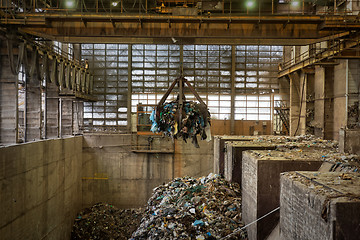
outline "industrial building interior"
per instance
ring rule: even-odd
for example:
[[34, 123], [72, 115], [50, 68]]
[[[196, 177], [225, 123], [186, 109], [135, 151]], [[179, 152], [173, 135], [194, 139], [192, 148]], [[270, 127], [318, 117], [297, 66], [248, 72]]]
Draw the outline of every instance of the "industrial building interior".
[[356, 0], [52, 0], [0, 0], [0, 41], [1, 49], [0, 82], [0, 239], [284, 239], [360, 239], [360, 2]]

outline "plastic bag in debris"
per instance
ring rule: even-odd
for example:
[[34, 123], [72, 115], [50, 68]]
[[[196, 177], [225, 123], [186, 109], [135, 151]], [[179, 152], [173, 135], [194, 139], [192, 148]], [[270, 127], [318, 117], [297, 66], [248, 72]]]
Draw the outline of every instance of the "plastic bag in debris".
[[[241, 192], [238, 184], [229, 182], [215, 174], [210, 174], [206, 177], [202, 177], [197, 179], [189, 177], [177, 178], [167, 184], [156, 187], [153, 191], [153, 194], [149, 200], [139, 227], [132, 235], [132, 239], [218, 239], [231, 233], [238, 228], [244, 226], [241, 215]], [[229, 239], [246, 239], [246, 232], [241, 232]]]
[[112, 205], [102, 203], [98, 203], [91, 207], [87, 208], [80, 212], [76, 218], [72, 229], [71, 236], [71, 240], [94, 239], [129, 239], [133, 231], [136, 230], [140, 223], [141, 217], [144, 209], [128, 209], [122, 210], [118, 209]]
[[188, 101], [184, 102], [181, 114], [182, 116], [181, 123], [179, 123], [179, 118], [180, 112], [179, 105], [178, 101], [172, 101], [164, 104], [152, 112], [150, 119], [152, 123], [151, 132], [161, 132], [168, 136], [172, 137], [176, 139], [181, 137], [186, 143], [187, 139], [191, 139], [193, 144], [197, 147], [199, 146], [197, 140], [197, 135], [200, 135], [202, 140], [211, 141], [210, 122], [210, 114], [206, 106], [197, 103], [192, 101]]

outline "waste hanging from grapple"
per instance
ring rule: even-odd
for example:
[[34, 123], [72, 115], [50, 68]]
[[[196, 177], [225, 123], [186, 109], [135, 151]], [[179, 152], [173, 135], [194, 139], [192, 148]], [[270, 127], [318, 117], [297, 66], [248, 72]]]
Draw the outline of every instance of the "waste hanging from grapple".
[[[152, 113], [150, 117], [152, 124], [151, 131], [157, 133], [155, 132], [160, 132], [175, 139], [182, 138], [185, 142], [189, 139], [191, 139], [193, 144], [197, 147], [199, 147], [197, 140], [197, 135], [200, 135], [202, 140], [211, 141], [210, 122], [210, 114], [206, 106], [206, 105], [191, 101], [187, 101], [183, 102], [182, 109], [179, 105], [179, 102], [177, 101], [167, 102], [162, 105], [157, 107]], [[179, 114], [182, 114], [180, 119]]]

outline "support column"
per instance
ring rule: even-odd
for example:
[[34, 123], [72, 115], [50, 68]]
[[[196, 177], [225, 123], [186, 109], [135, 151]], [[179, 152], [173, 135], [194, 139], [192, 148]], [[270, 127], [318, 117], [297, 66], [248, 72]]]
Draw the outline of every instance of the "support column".
[[62, 123], [61, 130], [61, 136], [69, 136], [73, 135], [73, 119], [72, 121], [73, 115], [73, 100], [71, 99], [62, 98], [62, 113], [61, 118], [62, 116], [61, 123]]
[[[77, 99], [73, 101], [72, 102], [72, 133], [70, 134], [78, 135], [83, 133], [83, 124], [84, 102]], [[73, 56], [74, 60], [82, 61], [81, 60], [81, 45], [79, 44], [73, 44]]]
[[315, 136], [320, 137], [326, 139], [333, 139], [333, 135], [334, 115], [333, 111], [334, 111], [334, 67], [327, 67], [315, 66], [315, 92], [314, 125], [314, 132]]
[[71, 124], [73, 124], [72, 129], [73, 127], [73, 133], [74, 135], [78, 135], [83, 133], [83, 118], [84, 106], [83, 101], [75, 100], [77, 101], [73, 101], [73, 108], [72, 106], [73, 112], [73, 120], [72, 118], [73, 123]]
[[25, 131], [26, 131], [25, 136], [25, 142], [39, 140], [41, 137], [41, 95], [40, 82], [35, 77], [27, 76], [26, 79], [26, 99], [25, 103], [26, 103]]
[[306, 99], [306, 110], [305, 114], [306, 118], [306, 126], [305, 133], [308, 134], [314, 134], [314, 128], [313, 124], [314, 120], [314, 116], [315, 112], [314, 111], [315, 87], [314, 88], [315, 80], [315, 74], [313, 73], [309, 74], [308, 72], [307, 76], [306, 89], [305, 101]]
[[325, 70], [324, 68], [320, 66], [316, 66], [315, 69], [315, 93], [314, 124], [314, 132], [315, 136], [320, 137], [324, 137], [324, 118], [325, 114], [324, 110], [325, 100], [324, 102], [325, 94]]
[[299, 122], [300, 104], [300, 93], [299, 81], [300, 83], [299, 74], [295, 73], [294, 73], [290, 75], [289, 74], [290, 82], [290, 117], [289, 121], [290, 127], [290, 136], [294, 136], [296, 134], [294, 133], [299, 134], [297, 130]]
[[53, 83], [48, 83], [47, 86], [47, 94], [46, 99], [47, 97], [46, 110], [47, 108], [45, 119], [47, 123], [46, 126], [46, 138], [58, 138], [59, 136], [59, 102], [58, 87]]
[[333, 127], [334, 123], [334, 74], [334, 67], [330, 66], [325, 68], [325, 91], [324, 112], [324, 139], [333, 139], [334, 137], [334, 131]]
[[306, 93], [307, 85], [307, 74], [304, 72], [302, 72], [300, 76], [299, 91], [300, 106], [299, 107], [300, 113], [299, 111], [300, 116], [299, 121], [300, 121], [297, 133], [295, 134], [300, 135], [301, 135], [305, 134], [306, 130], [306, 111], [307, 107], [306, 98], [307, 91]]
[[[17, 133], [18, 123], [18, 95], [17, 76], [12, 74], [9, 64], [8, 55], [2, 55], [0, 61], [1, 65], [0, 70], [0, 144], [7, 144], [16, 143], [18, 138]], [[1, 48], [7, 48], [6, 43], [3, 41], [1, 44]]]

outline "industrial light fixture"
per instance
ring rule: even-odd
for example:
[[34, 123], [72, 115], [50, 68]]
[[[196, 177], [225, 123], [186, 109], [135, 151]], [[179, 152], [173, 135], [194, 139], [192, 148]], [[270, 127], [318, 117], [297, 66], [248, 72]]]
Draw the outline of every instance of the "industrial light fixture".
[[246, 7], [250, 9], [254, 7], [255, 6], [255, 2], [251, 0], [250, 0], [246, 2]]
[[291, 2], [291, 6], [295, 8], [296, 8], [300, 6], [300, 2], [298, 0], [294, 0]]
[[112, 7], [113, 5], [114, 7], [118, 6], [119, 2], [117, 1], [113, 1], [112, 3]]
[[66, 0], [65, 3], [65, 7], [67, 8], [71, 8], [69, 9], [74, 8], [75, 8], [76, 4], [75, 5], [75, 0]]

